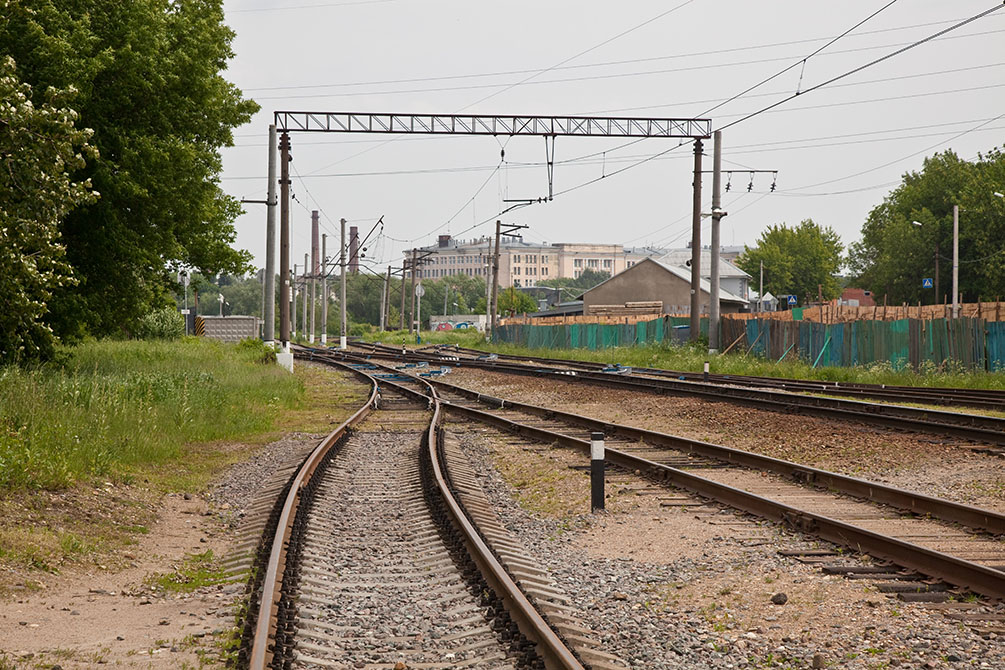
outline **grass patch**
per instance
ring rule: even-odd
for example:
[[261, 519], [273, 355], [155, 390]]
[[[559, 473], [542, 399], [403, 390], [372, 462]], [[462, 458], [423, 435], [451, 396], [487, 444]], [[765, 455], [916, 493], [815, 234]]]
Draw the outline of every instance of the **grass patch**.
[[316, 366], [297, 365], [293, 377], [275, 365], [264, 365], [261, 345], [225, 345], [198, 337], [172, 342], [91, 342], [63, 352], [61, 362], [29, 369], [0, 368], [0, 593], [8, 589], [31, 590], [45, 588], [47, 576], [73, 564], [115, 568], [131, 560], [129, 547], [156, 522], [163, 493], [204, 491], [226, 466], [253, 456], [265, 444], [288, 432], [326, 433], [345, 420], [363, 399], [365, 388], [350, 375]]
[[167, 464], [187, 456], [185, 444], [242, 438], [270, 430], [280, 410], [296, 406], [303, 392], [303, 382], [276, 367], [258, 364], [263, 354], [252, 347], [224, 345], [204, 338], [187, 338], [177, 342], [137, 341], [111, 341], [89, 342], [63, 352], [61, 362], [28, 369], [10, 366], [0, 369], [0, 490], [65, 489], [80, 481], [98, 478], [124, 481], [147, 467]]
[[146, 581], [147, 585], [152, 587], [163, 593], [189, 593], [203, 587], [212, 586], [225, 582], [226, 574], [219, 561], [213, 554], [212, 549], [207, 551], [187, 556], [181, 565], [176, 568], [174, 572], [150, 576]]
[[[494, 344], [486, 343], [483, 336], [462, 331], [422, 333], [423, 342], [459, 345], [502, 354], [538, 356], [548, 358], [622, 364], [635, 367], [647, 367], [684, 372], [702, 372], [704, 361], [709, 361], [712, 374], [766, 376], [779, 378], [911, 386], [989, 389], [1005, 390], [1005, 372], [970, 371], [961, 369], [940, 369], [932, 365], [925, 365], [919, 370], [897, 369], [886, 361], [861, 366], [813, 368], [809, 362], [796, 359], [781, 362], [736, 352], [709, 358], [706, 345], [676, 345], [665, 343], [631, 347], [615, 347], [601, 350], [532, 348], [503, 343]], [[395, 332], [396, 339], [383, 339], [398, 344], [402, 339]]]

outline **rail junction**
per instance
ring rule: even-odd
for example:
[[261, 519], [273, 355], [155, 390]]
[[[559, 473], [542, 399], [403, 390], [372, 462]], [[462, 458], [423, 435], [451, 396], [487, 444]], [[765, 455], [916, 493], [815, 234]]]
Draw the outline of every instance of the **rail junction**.
[[[787, 552], [799, 560], [820, 563], [824, 572], [871, 580], [878, 591], [905, 600], [946, 606], [971, 593], [995, 603], [1005, 598], [1005, 514], [726, 446], [495, 396], [446, 381], [443, 371], [459, 367], [665, 395], [686, 395], [929, 434], [1003, 445], [1002, 420], [997, 417], [841, 399], [828, 388], [826, 397], [770, 388], [762, 379], [696, 379], [692, 376], [536, 359], [509, 361], [472, 350], [438, 348], [410, 351], [395, 347], [357, 343], [352, 352], [295, 348], [296, 356], [346, 370], [368, 385], [370, 395], [357, 413], [325, 439], [279, 495], [261, 550], [243, 656], [251, 667], [443, 667], [444, 657], [454, 666], [513, 668], [629, 668], [578, 615], [556, 582], [495, 514], [463, 450], [444, 437], [449, 422], [473, 422], [532, 444], [589, 454], [591, 432], [606, 435], [609, 477], [668, 489], [785, 526], [796, 533], [840, 548]], [[940, 389], [928, 397], [950, 405], [994, 401], [994, 394], [960, 395]], [[377, 602], [392, 602], [412, 618], [389, 626], [373, 612]], [[1000, 616], [969, 614], [966, 623], [976, 630], [998, 631]], [[857, 397], [883, 396], [885, 389], [836, 387]], [[373, 563], [373, 542], [385, 547]]]

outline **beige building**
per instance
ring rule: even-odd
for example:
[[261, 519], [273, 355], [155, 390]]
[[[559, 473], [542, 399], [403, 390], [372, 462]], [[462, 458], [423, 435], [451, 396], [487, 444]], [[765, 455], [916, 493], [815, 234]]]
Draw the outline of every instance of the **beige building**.
[[[640, 248], [626, 248], [619, 244], [541, 243], [528, 243], [518, 236], [503, 236], [501, 244], [499, 262], [499, 286], [504, 287], [531, 287], [543, 280], [557, 278], [577, 278], [587, 269], [614, 275], [630, 267], [645, 258], [662, 255], [665, 251]], [[466, 241], [455, 240], [449, 235], [440, 235], [436, 245], [419, 248], [420, 253], [430, 254], [419, 272], [419, 277], [435, 279], [455, 275], [487, 277], [489, 262], [489, 237]], [[412, 256], [410, 250], [405, 257]]]
[[[684, 314], [690, 312], [690, 270], [652, 259], [647, 259], [636, 264], [629, 270], [607, 280], [583, 293], [584, 314], [590, 315], [596, 306], [624, 305], [630, 302], [662, 302], [660, 312], [667, 314]], [[749, 308], [748, 300], [720, 288], [720, 304], [722, 313], [734, 313]], [[708, 280], [702, 279], [700, 283], [700, 312], [707, 315], [710, 301], [710, 288]]]

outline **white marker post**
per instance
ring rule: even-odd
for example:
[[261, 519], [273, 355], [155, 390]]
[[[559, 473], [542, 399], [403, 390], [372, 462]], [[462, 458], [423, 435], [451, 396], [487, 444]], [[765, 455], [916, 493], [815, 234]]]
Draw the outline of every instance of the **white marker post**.
[[710, 370], [709, 362], [705, 360], [703, 368], [703, 382], [709, 382], [709, 368]]
[[604, 432], [591, 432], [591, 512], [603, 511], [605, 507], [605, 457]]

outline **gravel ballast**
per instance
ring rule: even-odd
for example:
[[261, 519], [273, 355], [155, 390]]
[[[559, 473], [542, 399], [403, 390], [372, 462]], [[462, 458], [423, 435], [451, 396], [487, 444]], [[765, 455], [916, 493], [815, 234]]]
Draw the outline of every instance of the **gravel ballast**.
[[[809, 548], [818, 544], [774, 525], [701, 503], [668, 505], [644, 485], [611, 491], [607, 513], [599, 515], [569, 513], [589, 505], [589, 479], [582, 469], [584, 457], [565, 450], [526, 449], [512, 438], [466, 423], [450, 426], [481, 476], [482, 485], [507, 528], [539, 559], [608, 648], [635, 667], [664, 668], [840, 667], [844, 668], [1005, 667], [1005, 648], [993, 632], [984, 638], [938, 611], [900, 602], [875, 592], [869, 583], [824, 575], [815, 567], [777, 554], [779, 548]], [[545, 499], [551, 507], [526, 511]], [[532, 489], [549, 490], [550, 499]], [[540, 473], [532, 483], [526, 472]], [[549, 469], [554, 471], [552, 478], [540, 475]], [[683, 495], [666, 488], [666, 496]]]

